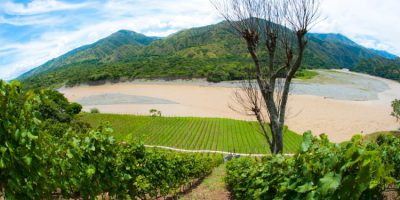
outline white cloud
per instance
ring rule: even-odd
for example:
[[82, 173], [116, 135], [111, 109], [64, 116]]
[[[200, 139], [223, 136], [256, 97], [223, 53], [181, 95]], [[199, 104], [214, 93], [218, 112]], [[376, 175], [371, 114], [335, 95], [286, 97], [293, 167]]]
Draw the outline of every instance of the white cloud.
[[55, 16], [50, 18], [51, 17], [40, 15], [30, 15], [30, 16], [11, 18], [7, 18], [7, 19], [2, 16], [0, 16], [0, 24], [2, 23], [11, 25], [16, 26], [38, 25], [46, 25], [46, 26], [63, 23], [67, 19]]
[[[393, 53], [400, 55], [400, 28], [397, 24], [400, 17], [398, 10], [400, 7], [400, 1], [396, 0], [386, 0], [382, 1], [378, 0], [324, 0], [321, 6], [322, 12], [326, 19], [315, 27], [314, 32], [334, 32], [341, 33], [349, 37], [355, 41], [367, 47], [391, 51]], [[375, 38], [373, 43], [370, 38]]]
[[16, 3], [9, 1], [5, 2], [2, 6], [3, 6], [3, 10], [8, 14], [23, 15], [29, 15], [45, 13], [64, 10], [69, 10], [81, 8], [89, 5], [87, 4], [89, 3], [72, 4], [66, 3], [60, 1], [54, 0], [33, 0], [33, 1], [25, 5], [21, 3]]
[[104, 15], [108, 15], [113, 18], [128, 19], [132, 21], [127, 26], [134, 27], [134, 30], [147, 34], [150, 33], [153, 35], [162, 36], [173, 33], [172, 30], [179, 30], [196, 26], [208, 25], [222, 20], [212, 6], [207, 0], [191, 0], [187, 1], [175, 0], [164, 1], [154, 0], [120, 0], [118, 1], [108, 1], [101, 10], [103, 11]]

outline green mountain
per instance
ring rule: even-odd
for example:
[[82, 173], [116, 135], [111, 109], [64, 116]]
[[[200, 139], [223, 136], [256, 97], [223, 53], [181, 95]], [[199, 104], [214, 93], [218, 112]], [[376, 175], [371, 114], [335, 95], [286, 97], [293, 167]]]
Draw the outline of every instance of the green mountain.
[[400, 60], [397, 56], [397, 58], [390, 59], [386, 59], [382, 57], [374, 57], [376, 58], [367, 59], [360, 62], [355, 66], [352, 69], [353, 71], [365, 73], [372, 75], [381, 77], [398, 81], [400, 81]]
[[341, 34], [335, 34], [331, 33], [325, 34], [314, 33], [312, 34], [313, 38], [315, 38], [324, 41], [330, 42], [343, 44], [346, 45], [355, 47], [359, 47], [361, 45], [359, 45], [345, 36]]
[[374, 51], [374, 52], [382, 57], [387, 59], [394, 60], [398, 58], [399, 57], [386, 51], [373, 49], [369, 49], [373, 51]]
[[153, 37], [148, 37], [142, 34], [141, 34], [126, 30], [121, 30], [113, 34], [92, 44], [83, 46], [79, 48], [73, 50], [57, 58], [51, 60], [47, 62], [41, 66], [34, 69], [24, 74], [17, 79], [23, 79], [46, 72], [58, 69], [58, 68], [69, 65], [74, 64], [91, 61], [102, 62], [115, 62], [125, 57], [129, 57], [129, 55], [135, 55], [143, 47], [150, 44], [159, 38]]
[[[26, 85], [30, 87], [58, 87], [65, 84], [70, 86], [82, 83], [99, 84], [109, 81], [123, 81], [141, 78], [163, 78], [167, 79], [204, 77], [211, 81], [243, 79], [246, 74], [245, 69], [252, 64], [243, 41], [231, 30], [225, 21], [218, 24], [184, 30], [164, 38], [149, 37], [135, 32], [124, 30], [119, 31], [93, 44], [81, 47], [48, 62], [24, 74], [18, 78]], [[308, 48], [305, 53], [304, 68], [353, 68], [363, 61], [376, 58], [388, 60], [380, 54], [373, 50], [362, 47], [344, 36], [339, 34], [308, 34]]]

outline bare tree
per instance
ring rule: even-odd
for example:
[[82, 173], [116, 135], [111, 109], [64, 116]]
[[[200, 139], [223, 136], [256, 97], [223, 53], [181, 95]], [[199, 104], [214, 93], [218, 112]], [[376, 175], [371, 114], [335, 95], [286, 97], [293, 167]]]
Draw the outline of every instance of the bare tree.
[[[236, 99], [243, 107], [248, 112], [255, 116], [262, 128], [263, 133], [270, 147], [271, 152], [274, 154], [282, 153], [283, 149], [283, 134], [287, 104], [289, 96], [290, 85], [296, 73], [301, 66], [307, 42], [306, 35], [311, 27], [315, 24], [319, 17], [319, 0], [210, 0], [213, 4], [234, 30], [243, 38], [247, 45], [247, 49], [254, 63], [250, 71], [248, 80], [243, 82], [242, 92], [236, 94]], [[269, 128], [272, 134], [269, 134]]]

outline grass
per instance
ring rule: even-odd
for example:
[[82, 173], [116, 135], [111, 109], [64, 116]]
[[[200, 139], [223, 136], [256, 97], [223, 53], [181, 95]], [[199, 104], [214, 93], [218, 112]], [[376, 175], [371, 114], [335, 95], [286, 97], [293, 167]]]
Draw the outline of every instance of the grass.
[[204, 179], [200, 185], [195, 188], [190, 192], [179, 198], [181, 200], [205, 200], [203, 199], [212, 200], [229, 200], [230, 194], [228, 190], [224, 178], [225, 180], [226, 174], [226, 168], [225, 164], [216, 167], [210, 175]]
[[299, 71], [298, 71], [296, 75], [296, 79], [304, 80], [308, 80], [312, 79], [320, 74], [316, 71], [312, 70], [301, 70]]
[[[194, 150], [211, 150], [226, 151], [238, 153], [269, 153], [268, 145], [266, 141], [259, 131], [260, 131], [259, 125], [255, 122], [242, 121], [229, 119], [211, 118], [181, 117], [161, 117], [141, 116], [127, 115], [105, 114], [83, 114], [79, 116], [80, 120], [89, 123], [93, 127], [97, 127], [105, 122], [109, 122], [114, 130], [114, 136], [117, 140], [124, 141], [135, 141], [139, 140], [143, 142], [147, 145], [155, 145]], [[286, 129], [284, 135], [284, 153], [293, 153], [297, 151], [302, 141], [302, 136]]]

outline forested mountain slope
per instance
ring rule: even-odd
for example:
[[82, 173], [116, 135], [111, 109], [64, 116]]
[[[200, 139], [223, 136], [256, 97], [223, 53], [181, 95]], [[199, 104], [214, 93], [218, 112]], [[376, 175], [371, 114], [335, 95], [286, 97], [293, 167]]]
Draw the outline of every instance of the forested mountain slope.
[[[119, 31], [93, 44], [84, 46], [71, 51], [40, 66], [17, 78], [30, 87], [58, 87], [65, 84], [70, 86], [82, 83], [101, 83], [105, 81], [118, 81], [131, 80], [139, 78], [164, 78], [168, 79], [181, 78], [207, 78], [212, 81], [241, 79], [246, 76], [245, 68], [251, 65], [251, 60], [248, 55], [244, 42], [231, 30], [225, 21], [214, 25], [184, 30], [164, 38], [149, 37], [135, 32], [124, 30]], [[364, 70], [362, 64], [371, 59], [379, 59], [385, 62], [395, 62], [395, 69], [400, 69], [400, 64], [394, 58], [390, 59], [382, 55], [382, 52], [365, 48], [340, 34], [316, 34], [312, 33], [308, 35], [309, 41], [303, 65], [304, 68], [347, 68], [352, 69], [357, 66], [357, 71], [370, 72], [369, 68]]]

